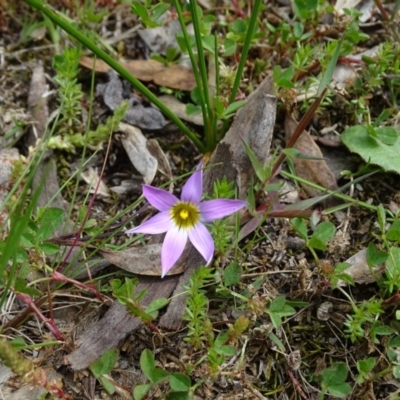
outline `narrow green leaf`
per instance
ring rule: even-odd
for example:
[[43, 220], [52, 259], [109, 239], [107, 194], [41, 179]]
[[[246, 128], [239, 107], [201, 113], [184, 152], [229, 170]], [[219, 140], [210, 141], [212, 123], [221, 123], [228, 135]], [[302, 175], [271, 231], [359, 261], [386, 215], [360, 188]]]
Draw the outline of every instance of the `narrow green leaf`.
[[227, 287], [234, 285], [240, 282], [242, 273], [242, 268], [240, 264], [233, 262], [228, 265], [224, 271], [224, 282]]
[[169, 299], [165, 298], [158, 298], [150, 303], [146, 308], [145, 311], [146, 313], [150, 314], [154, 312], [159, 310], [164, 307], [169, 303]]
[[335, 69], [338, 59], [340, 55], [341, 48], [344, 36], [342, 36], [342, 39], [338, 41], [333, 55], [328, 64], [327, 68], [322, 77], [318, 89], [317, 96], [320, 96], [326, 87], [328, 86], [332, 79], [333, 73]]
[[255, 154], [248, 144], [241, 138], [243, 144], [245, 148], [245, 150], [251, 162], [255, 172], [260, 182], [266, 182], [269, 177], [266, 172], [264, 167], [263, 166], [260, 162]]

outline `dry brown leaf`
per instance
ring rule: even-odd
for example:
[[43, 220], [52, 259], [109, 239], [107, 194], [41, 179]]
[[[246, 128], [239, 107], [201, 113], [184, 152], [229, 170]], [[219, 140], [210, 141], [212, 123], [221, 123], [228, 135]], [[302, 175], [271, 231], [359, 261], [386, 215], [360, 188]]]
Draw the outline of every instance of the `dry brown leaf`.
[[[304, 131], [294, 146], [297, 150], [304, 154], [318, 158], [321, 158], [321, 160], [302, 159], [298, 158], [294, 160], [294, 164], [297, 175], [302, 178], [328, 189], [334, 190], [338, 189], [337, 183], [333, 174], [324, 160], [322, 160], [323, 156], [321, 151], [307, 131]], [[285, 128], [286, 140], [288, 141], [293, 134], [298, 124], [290, 115], [287, 115], [285, 121]], [[307, 185], [303, 185], [304, 190], [311, 196], [315, 197], [321, 194], [318, 190]]]
[[[135, 77], [140, 80], [148, 82], [152, 81], [157, 85], [184, 91], [190, 91], [196, 87], [196, 82], [191, 68], [179, 65], [166, 66], [158, 61], [152, 60], [132, 60], [119, 63]], [[89, 69], [93, 69], [93, 65], [96, 72], [102, 73], [106, 73], [112, 68], [102, 60], [97, 60], [94, 67], [94, 58], [83, 56], [80, 61], [80, 65]]]
[[[135, 247], [122, 251], [116, 251], [100, 250], [99, 254], [112, 264], [129, 272], [140, 275], [153, 276], [161, 276], [161, 250], [162, 244], [158, 243], [156, 244], [149, 244], [145, 246]], [[183, 272], [185, 268], [185, 265], [181, 264], [167, 273], [167, 275], [175, 275]]]

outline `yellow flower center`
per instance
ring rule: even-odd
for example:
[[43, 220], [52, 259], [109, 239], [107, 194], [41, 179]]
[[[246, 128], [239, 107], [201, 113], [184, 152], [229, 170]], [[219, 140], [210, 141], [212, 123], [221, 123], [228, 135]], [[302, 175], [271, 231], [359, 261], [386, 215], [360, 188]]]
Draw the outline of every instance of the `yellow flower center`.
[[200, 214], [199, 210], [197, 206], [191, 203], [185, 202], [178, 202], [171, 208], [170, 213], [173, 220], [177, 227], [184, 229], [190, 229], [194, 227], [200, 218]]

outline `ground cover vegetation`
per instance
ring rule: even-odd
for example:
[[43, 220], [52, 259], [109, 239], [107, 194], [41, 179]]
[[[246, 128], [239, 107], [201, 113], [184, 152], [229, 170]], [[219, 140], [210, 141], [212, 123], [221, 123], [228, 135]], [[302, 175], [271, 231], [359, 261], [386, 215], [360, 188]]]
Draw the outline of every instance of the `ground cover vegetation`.
[[264, 2], [260, 0], [119, 1], [107, 0], [19, 1], [0, 0], [0, 217], [1, 395], [7, 399], [54, 398], [73, 399], [121, 398], [134, 399], [400, 399], [400, 296], [400, 158], [399, 121], [400, 62], [399, 3], [302, 0]]

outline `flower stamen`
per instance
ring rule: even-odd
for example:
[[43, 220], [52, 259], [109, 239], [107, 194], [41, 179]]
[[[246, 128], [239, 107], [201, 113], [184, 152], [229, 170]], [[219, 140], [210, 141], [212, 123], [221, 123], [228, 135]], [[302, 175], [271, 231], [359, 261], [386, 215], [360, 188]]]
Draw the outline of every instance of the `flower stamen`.
[[173, 220], [176, 226], [183, 229], [192, 229], [196, 225], [200, 218], [200, 213], [198, 207], [194, 204], [187, 202], [178, 202], [171, 208], [170, 213]]

